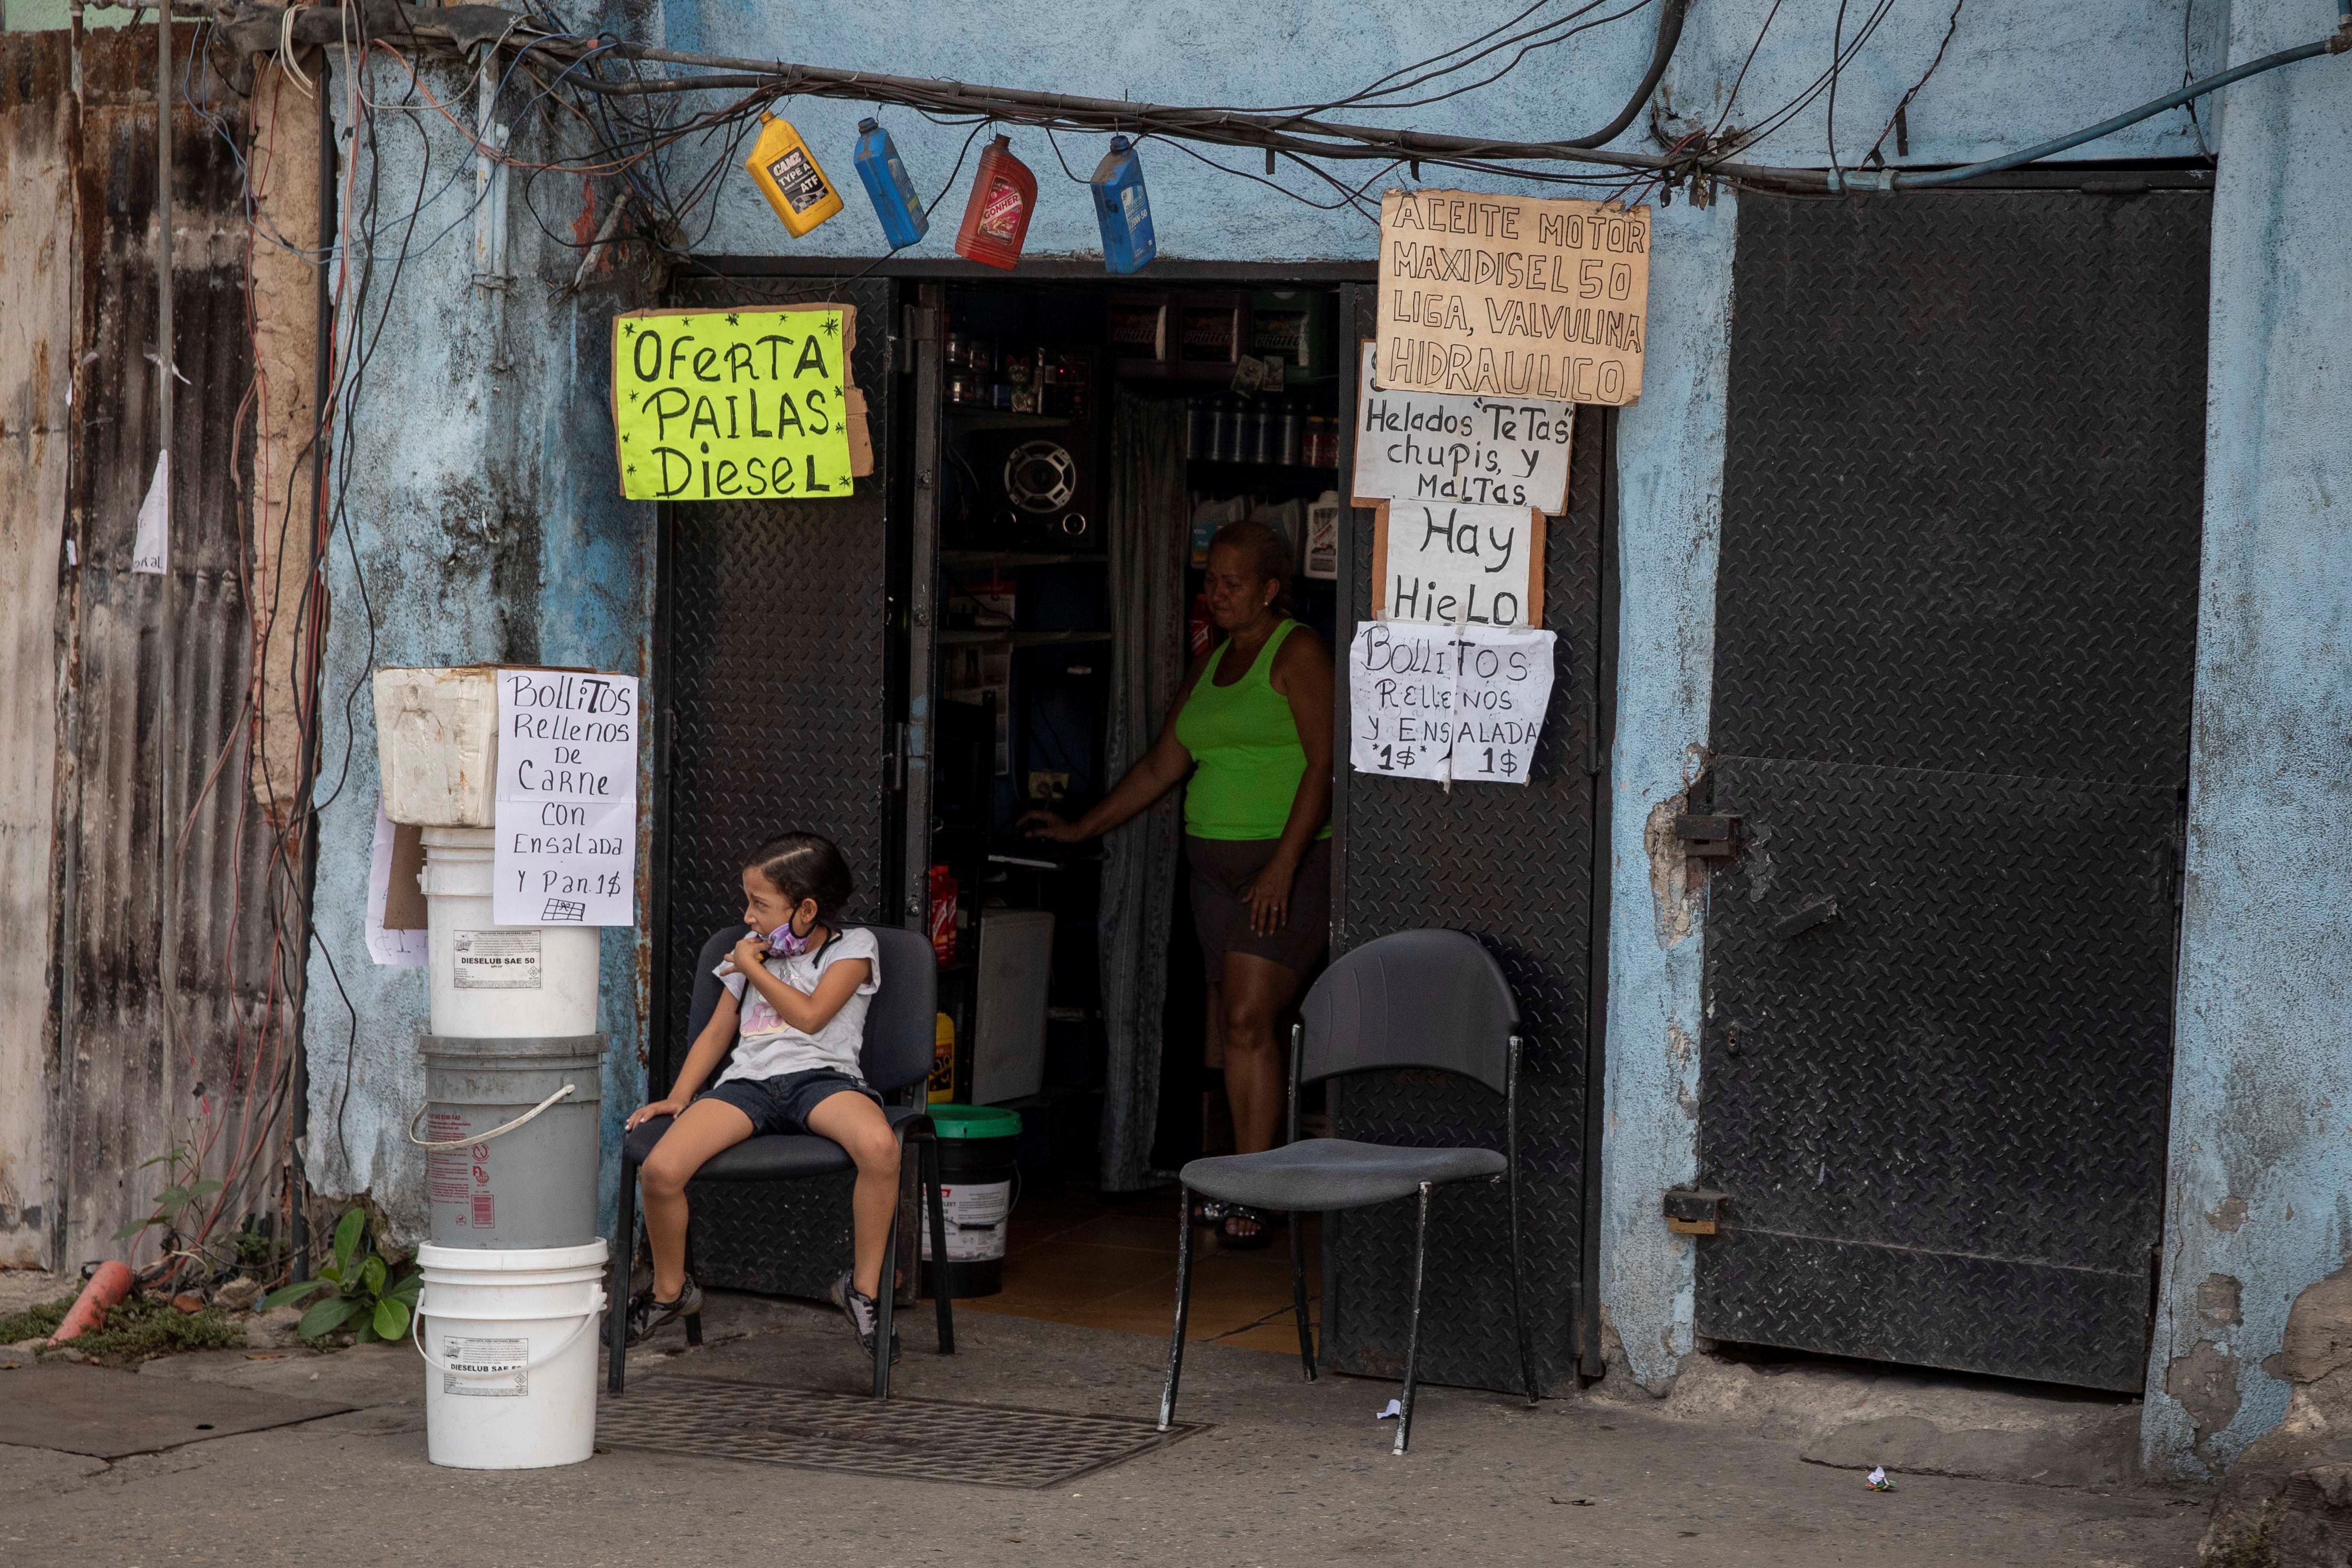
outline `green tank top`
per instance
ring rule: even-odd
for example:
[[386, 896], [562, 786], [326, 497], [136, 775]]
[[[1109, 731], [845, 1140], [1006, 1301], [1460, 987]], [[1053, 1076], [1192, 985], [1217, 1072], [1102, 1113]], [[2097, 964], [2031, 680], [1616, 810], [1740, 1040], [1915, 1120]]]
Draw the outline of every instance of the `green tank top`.
[[1197, 764], [1185, 798], [1185, 830], [1193, 837], [1217, 840], [1267, 840], [1282, 836], [1307, 763], [1287, 700], [1271, 686], [1269, 673], [1276, 653], [1298, 624], [1286, 619], [1276, 628], [1244, 675], [1230, 686], [1217, 686], [1214, 678], [1231, 641], [1220, 643], [1177, 717], [1176, 735]]

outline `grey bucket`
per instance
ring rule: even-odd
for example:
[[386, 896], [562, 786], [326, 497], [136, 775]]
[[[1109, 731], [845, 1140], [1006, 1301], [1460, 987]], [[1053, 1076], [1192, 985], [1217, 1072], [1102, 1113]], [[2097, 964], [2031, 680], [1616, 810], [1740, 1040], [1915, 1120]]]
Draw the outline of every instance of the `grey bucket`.
[[514, 1249], [581, 1246], [595, 1240], [600, 1136], [600, 1073], [606, 1038], [602, 1033], [573, 1037], [485, 1038], [419, 1035], [426, 1071], [426, 1102], [411, 1123], [409, 1138], [426, 1153], [431, 1242], [440, 1247]]

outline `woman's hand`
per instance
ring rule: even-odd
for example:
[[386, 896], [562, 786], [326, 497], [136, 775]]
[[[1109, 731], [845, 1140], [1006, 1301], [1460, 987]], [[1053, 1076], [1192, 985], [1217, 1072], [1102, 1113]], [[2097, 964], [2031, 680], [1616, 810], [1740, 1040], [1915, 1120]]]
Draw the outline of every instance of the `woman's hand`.
[[1270, 935], [1286, 925], [1290, 897], [1297, 868], [1277, 857], [1255, 876], [1245, 896], [1249, 908], [1250, 928], [1255, 934]]
[[737, 973], [747, 974], [760, 967], [768, 951], [767, 938], [760, 932], [751, 932], [739, 940], [730, 951], [728, 960]]
[[1057, 843], [1071, 844], [1082, 842], [1088, 837], [1076, 825], [1066, 821], [1052, 812], [1040, 809], [1024, 814], [1018, 820], [1018, 826], [1024, 829], [1029, 837]]
[[633, 1130], [640, 1124], [655, 1118], [667, 1116], [674, 1117], [685, 1110], [688, 1100], [673, 1096], [643, 1105], [630, 1115], [625, 1123], [625, 1131]]

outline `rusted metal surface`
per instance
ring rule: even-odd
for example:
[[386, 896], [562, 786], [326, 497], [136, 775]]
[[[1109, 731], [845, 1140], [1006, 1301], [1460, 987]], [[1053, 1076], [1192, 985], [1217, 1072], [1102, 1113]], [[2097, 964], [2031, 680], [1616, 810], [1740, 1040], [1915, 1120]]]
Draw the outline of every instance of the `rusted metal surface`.
[[0, 35], [0, 1268], [36, 1268], [47, 1261], [57, 1195], [47, 1124], [57, 1039], [50, 993], [53, 939], [58, 608], [68, 467], [67, 438], [73, 313], [69, 162], [74, 138], [65, 50], [39, 37]]
[[[269, 1111], [284, 1065], [256, 1044], [286, 1037], [269, 991], [272, 934], [262, 906], [268, 846], [242, 788], [251, 658], [242, 479], [251, 443], [238, 415], [252, 373], [244, 279], [241, 178], [232, 149], [184, 102], [174, 123], [175, 357], [186, 382], [177, 401], [170, 576], [130, 573], [136, 515], [155, 461], [153, 33], [124, 29], [83, 36], [77, 95], [69, 34], [0, 37], [0, 145], [7, 148], [9, 315], [23, 302], [14, 260], [29, 250], [59, 274], [43, 298], [56, 328], [30, 350], [6, 339], [0, 358], [12, 465], [47, 432], [35, 484], [12, 482], [0, 511], [9, 542], [0, 642], [9, 664], [6, 821], [26, 815], [37, 752], [49, 761], [51, 813], [8, 842], [7, 959], [0, 987], [8, 1087], [29, 1076], [21, 1053], [33, 1042], [35, 1095], [46, 1110], [35, 1172], [8, 1181], [41, 1194], [41, 1248], [58, 1264], [123, 1253], [115, 1227], [147, 1212], [162, 1176], [137, 1165], [176, 1143], [202, 1148], [205, 1174], [225, 1175], [239, 1148], [272, 1148]], [[167, 1049], [161, 993], [159, 827], [184, 845], [178, 919], [177, 1045]], [[49, 371], [46, 424], [20, 423], [26, 361], [63, 348], [69, 363]], [[278, 1160], [266, 1152], [225, 1205], [230, 1215], [269, 1206]], [[199, 66], [183, 79], [241, 138], [238, 104]], [[176, 671], [174, 703], [157, 721], [157, 685], [167, 657]], [[163, 592], [176, 595], [176, 646], [160, 647]], [[42, 938], [47, 984], [32, 994], [23, 973]], [[37, 707], [24, 693], [38, 679], [39, 653], [56, 682]]]

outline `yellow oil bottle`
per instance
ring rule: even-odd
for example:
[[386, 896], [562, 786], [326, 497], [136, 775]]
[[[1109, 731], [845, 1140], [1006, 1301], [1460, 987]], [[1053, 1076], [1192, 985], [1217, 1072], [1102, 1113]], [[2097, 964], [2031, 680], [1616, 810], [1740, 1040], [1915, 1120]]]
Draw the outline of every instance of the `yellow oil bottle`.
[[793, 237], [803, 237], [844, 208], [843, 199], [792, 123], [762, 111], [763, 126], [745, 165], [754, 182]]

